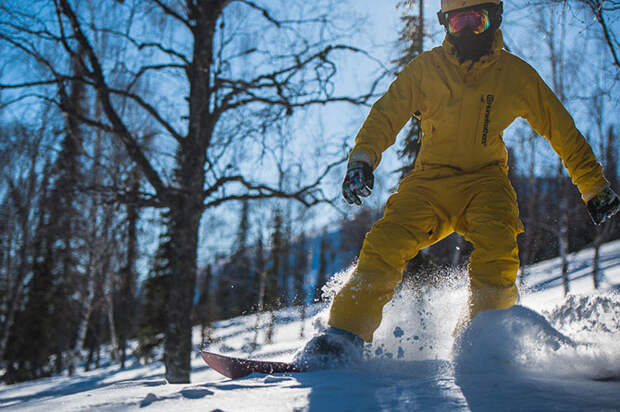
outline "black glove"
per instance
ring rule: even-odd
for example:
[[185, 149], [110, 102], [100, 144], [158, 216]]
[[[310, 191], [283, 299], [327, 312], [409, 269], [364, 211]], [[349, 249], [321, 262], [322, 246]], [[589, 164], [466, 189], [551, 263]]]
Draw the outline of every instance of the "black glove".
[[348, 165], [342, 188], [342, 192], [345, 199], [349, 204], [354, 204], [361, 205], [362, 203], [360, 197], [366, 197], [370, 195], [374, 185], [374, 177], [372, 168], [368, 163], [361, 161], [351, 161]]
[[595, 224], [598, 225], [608, 220], [620, 210], [620, 199], [616, 193], [609, 187], [607, 187], [596, 196], [587, 202], [587, 208], [590, 215]]

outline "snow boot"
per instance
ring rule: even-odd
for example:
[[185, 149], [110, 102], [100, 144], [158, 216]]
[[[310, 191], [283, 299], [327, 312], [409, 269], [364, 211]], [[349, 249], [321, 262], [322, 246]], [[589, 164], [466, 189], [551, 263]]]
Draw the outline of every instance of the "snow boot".
[[296, 366], [302, 370], [326, 369], [339, 367], [358, 362], [362, 359], [363, 349], [364, 344], [361, 338], [347, 331], [332, 327], [330, 327], [314, 337], [299, 351], [295, 355], [293, 362]]

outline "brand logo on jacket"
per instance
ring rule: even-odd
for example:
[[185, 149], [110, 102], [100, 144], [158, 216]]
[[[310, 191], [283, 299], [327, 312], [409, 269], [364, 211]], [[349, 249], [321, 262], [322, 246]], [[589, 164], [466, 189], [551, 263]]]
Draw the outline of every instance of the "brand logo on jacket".
[[486, 146], [487, 144], [488, 129], [490, 118], [490, 114], [493, 102], [494, 102], [494, 95], [489, 94], [486, 98], [486, 105], [484, 122], [483, 127], [482, 141], [482, 145]]

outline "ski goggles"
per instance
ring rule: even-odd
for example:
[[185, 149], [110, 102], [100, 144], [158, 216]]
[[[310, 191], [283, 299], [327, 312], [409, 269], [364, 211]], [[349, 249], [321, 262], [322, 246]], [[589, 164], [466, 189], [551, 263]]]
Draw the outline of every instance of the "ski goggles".
[[471, 9], [468, 10], [445, 13], [446, 26], [449, 33], [453, 35], [457, 35], [463, 32], [471, 32], [475, 34], [480, 34], [490, 28], [490, 20], [488, 10], [484, 9]]

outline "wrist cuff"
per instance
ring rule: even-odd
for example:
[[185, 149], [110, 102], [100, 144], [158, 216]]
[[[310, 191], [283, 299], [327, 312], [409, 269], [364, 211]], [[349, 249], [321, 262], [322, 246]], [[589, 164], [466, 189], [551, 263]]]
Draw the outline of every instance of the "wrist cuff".
[[372, 156], [362, 151], [357, 151], [352, 153], [349, 159], [349, 162], [355, 161], [359, 161], [364, 162], [373, 167], [374, 163]]
[[582, 200], [586, 203], [587, 203], [608, 187], [610, 187], [611, 186], [607, 185], [603, 187], [598, 187], [588, 192], [583, 193], [582, 196]]

